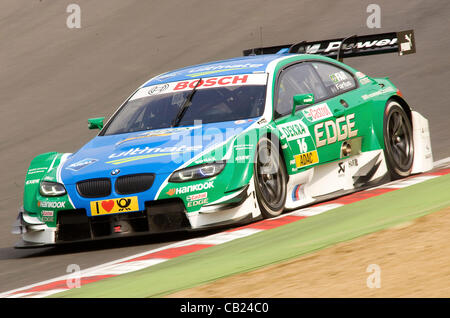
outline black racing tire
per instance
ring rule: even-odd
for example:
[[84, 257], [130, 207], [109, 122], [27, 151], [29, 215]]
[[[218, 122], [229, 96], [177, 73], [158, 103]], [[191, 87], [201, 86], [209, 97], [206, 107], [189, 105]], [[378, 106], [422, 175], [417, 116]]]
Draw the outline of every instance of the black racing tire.
[[406, 177], [411, 174], [414, 157], [413, 131], [411, 122], [401, 105], [395, 101], [389, 101], [387, 104], [384, 115], [384, 126], [383, 128], [385, 149], [384, 150], [388, 171], [393, 180]]
[[254, 166], [254, 180], [256, 196], [263, 218], [271, 218], [280, 215], [283, 211], [285, 206], [287, 189], [287, 174], [284, 162], [279, 150], [279, 144], [276, 144], [267, 137], [262, 137], [257, 144]]

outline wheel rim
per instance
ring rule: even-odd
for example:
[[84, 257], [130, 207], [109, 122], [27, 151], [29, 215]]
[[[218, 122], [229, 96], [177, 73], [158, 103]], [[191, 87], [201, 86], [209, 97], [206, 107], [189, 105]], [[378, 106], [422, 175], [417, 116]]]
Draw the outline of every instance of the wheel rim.
[[273, 207], [278, 205], [283, 198], [283, 177], [280, 168], [278, 156], [272, 152], [272, 148], [268, 144], [268, 147], [262, 147], [259, 149], [256, 163], [256, 175], [257, 183], [263, 198], [269, 206]]
[[387, 124], [388, 138], [388, 143], [392, 157], [392, 158], [399, 169], [405, 171], [410, 169], [412, 161], [412, 150], [413, 152], [411, 131], [408, 124], [408, 120], [400, 111], [396, 110], [391, 113]]

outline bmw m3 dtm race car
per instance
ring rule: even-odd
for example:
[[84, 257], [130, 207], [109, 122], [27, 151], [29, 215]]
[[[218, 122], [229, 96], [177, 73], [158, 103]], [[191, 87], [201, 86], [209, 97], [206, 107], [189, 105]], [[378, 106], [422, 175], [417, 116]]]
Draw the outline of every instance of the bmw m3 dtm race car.
[[243, 57], [188, 67], [158, 75], [140, 86], [103, 125], [103, 118], [89, 119], [89, 129], [101, 129], [98, 135], [74, 153], [44, 153], [33, 159], [26, 175], [23, 204], [13, 231], [23, 236], [17, 247], [33, 247], [143, 234], [208, 228], [278, 216], [284, 211], [298, 208], [365, 188], [393, 178], [399, 178], [431, 169], [433, 161], [427, 120], [411, 108], [396, 86], [386, 78], [373, 78], [343, 63], [342, 59], [347, 57], [394, 52], [402, 55], [415, 52], [413, 31], [405, 31], [312, 42], [307, 42], [246, 50]]

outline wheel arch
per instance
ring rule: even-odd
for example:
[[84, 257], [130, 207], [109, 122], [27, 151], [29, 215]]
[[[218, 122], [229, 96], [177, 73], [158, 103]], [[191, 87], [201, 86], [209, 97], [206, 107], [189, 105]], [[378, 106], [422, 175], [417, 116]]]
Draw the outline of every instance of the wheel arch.
[[[414, 149], [413, 130], [412, 111], [411, 109], [404, 99], [397, 95], [392, 95], [386, 102], [384, 114], [383, 119], [383, 130], [384, 150], [387, 167], [392, 179], [396, 179], [406, 177], [411, 174], [413, 168], [414, 158]], [[387, 144], [387, 127], [386, 116], [388, 116], [390, 109], [388, 106], [392, 102], [397, 103], [404, 112], [409, 121], [410, 122], [406, 125], [407, 127], [409, 123], [409, 132], [408, 136], [410, 141], [411, 149], [413, 150], [407, 150], [412, 156], [411, 163], [409, 169], [399, 166], [392, 157], [389, 153], [390, 149]]]
[[[279, 175], [281, 179], [281, 196], [277, 200], [275, 206], [271, 205], [262, 195], [261, 191], [255, 184], [255, 192], [259, 207], [263, 218], [269, 218], [276, 217], [284, 211], [286, 205], [287, 193], [287, 185], [289, 180], [289, 176], [288, 172], [286, 168], [286, 162], [284, 154], [282, 150], [282, 144], [279, 136], [276, 130], [269, 129], [260, 135], [255, 152], [255, 159], [258, 153], [258, 147], [262, 139], [268, 139], [272, 144], [276, 145], [279, 157], [279, 163], [278, 167], [280, 168], [281, 174]], [[255, 160], [254, 169], [255, 170], [257, 164]]]
[[403, 109], [407, 115], [411, 123], [412, 123], [412, 112], [411, 108], [408, 104], [401, 96], [397, 95], [393, 95], [386, 101], [385, 106], [385, 112], [390, 101], [394, 101], [398, 103]]
[[271, 140], [276, 140], [278, 145], [278, 151], [281, 157], [285, 164], [286, 175], [287, 177], [287, 182], [289, 182], [289, 178], [290, 178], [289, 174], [287, 170], [287, 166], [289, 162], [287, 161], [284, 153], [282, 149], [282, 145], [279, 136], [275, 133], [271, 131], [267, 131], [266, 133], [262, 135], [262, 137], [266, 137]]

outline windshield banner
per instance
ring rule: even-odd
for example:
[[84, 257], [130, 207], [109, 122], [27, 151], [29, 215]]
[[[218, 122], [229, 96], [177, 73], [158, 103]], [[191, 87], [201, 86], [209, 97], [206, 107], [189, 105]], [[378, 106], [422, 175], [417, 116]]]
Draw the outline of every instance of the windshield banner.
[[133, 100], [150, 96], [192, 90], [196, 85], [199, 80], [201, 80], [196, 89], [202, 89], [219, 87], [232, 86], [257, 85], [266, 85], [267, 79], [267, 74], [262, 73], [260, 74], [244, 74], [214, 77], [209, 77], [201, 79], [197, 79], [166, 83], [144, 87], [138, 90], [129, 100]]

